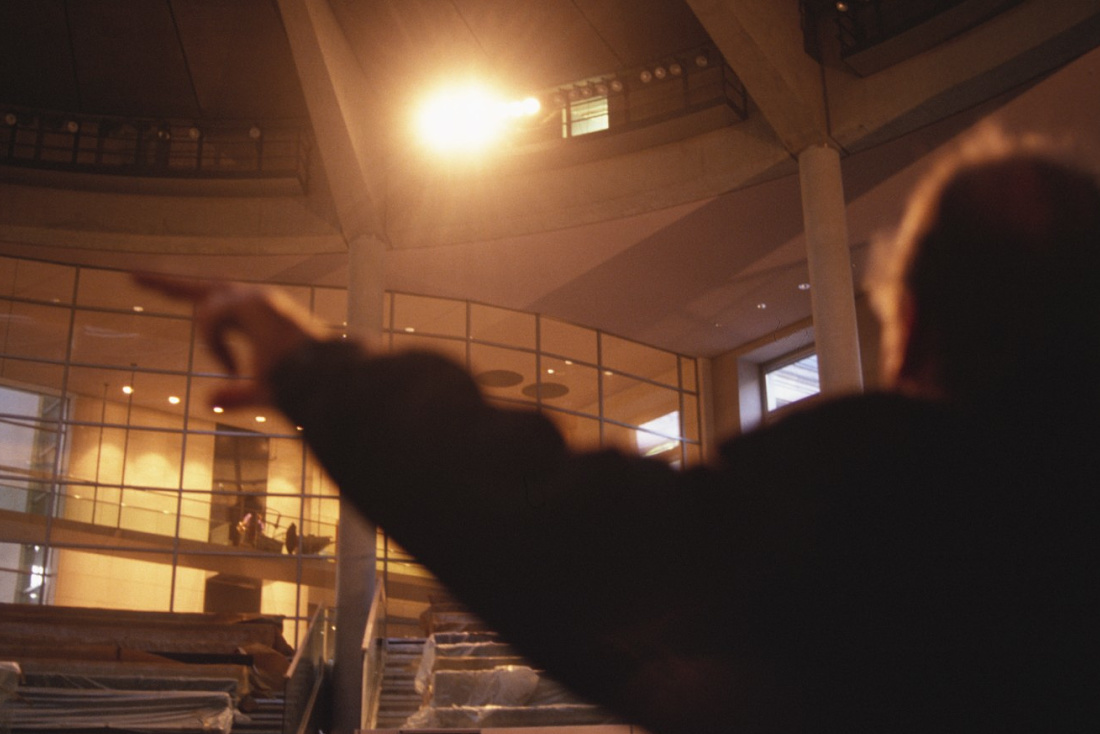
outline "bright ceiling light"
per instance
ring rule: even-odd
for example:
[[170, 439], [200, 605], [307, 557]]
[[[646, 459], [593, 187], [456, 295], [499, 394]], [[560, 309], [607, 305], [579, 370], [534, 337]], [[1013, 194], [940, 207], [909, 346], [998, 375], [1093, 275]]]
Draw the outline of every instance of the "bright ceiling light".
[[432, 148], [451, 151], [470, 151], [484, 148], [503, 134], [509, 121], [538, 114], [540, 102], [534, 98], [508, 102], [484, 88], [473, 86], [443, 92], [429, 100], [422, 106], [417, 121], [418, 130], [424, 141]]

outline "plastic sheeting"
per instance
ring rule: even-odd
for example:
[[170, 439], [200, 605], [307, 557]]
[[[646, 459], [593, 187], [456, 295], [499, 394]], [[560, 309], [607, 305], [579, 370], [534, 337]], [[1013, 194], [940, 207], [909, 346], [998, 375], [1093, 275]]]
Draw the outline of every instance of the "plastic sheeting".
[[67, 690], [20, 687], [16, 699], [8, 702], [11, 727], [19, 730], [84, 731], [92, 729], [120, 729], [141, 734], [162, 734], [166, 732], [208, 732], [212, 734], [229, 734], [234, 720], [234, 713], [229, 694], [222, 692]]
[[583, 703], [564, 687], [527, 666], [508, 666], [488, 671], [438, 671], [434, 674], [428, 704], [435, 707], [457, 705], [544, 706]]
[[424, 705], [404, 723], [404, 728], [470, 728], [592, 725], [614, 723], [616, 719], [604, 710], [579, 700], [564, 687], [524, 664], [510, 664], [521, 660], [514, 649], [502, 642], [495, 636], [482, 633], [437, 633], [428, 639], [415, 681], [416, 690], [424, 696]]
[[519, 661], [517, 653], [507, 644], [500, 642], [497, 638], [480, 633], [448, 633], [432, 635], [426, 642], [421, 660], [414, 682], [416, 691], [423, 694], [428, 690], [432, 673], [441, 667], [440, 659], [467, 661], [472, 667], [489, 668], [496, 667], [498, 663]]
[[403, 728], [427, 728], [432, 729], [455, 728], [528, 727], [553, 726], [569, 726], [620, 723], [614, 717], [596, 706], [581, 704], [567, 704], [563, 705], [532, 707], [478, 706], [424, 707], [405, 722]]

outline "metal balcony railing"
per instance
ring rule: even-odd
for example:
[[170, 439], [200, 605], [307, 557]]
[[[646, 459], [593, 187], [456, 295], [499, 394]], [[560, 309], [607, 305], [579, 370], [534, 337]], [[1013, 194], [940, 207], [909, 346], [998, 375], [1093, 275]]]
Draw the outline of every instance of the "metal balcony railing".
[[135, 176], [190, 178], [266, 178], [293, 177], [305, 181], [311, 147], [311, 133], [307, 122], [296, 120], [242, 121], [193, 121], [119, 117], [36, 110], [0, 105], [0, 163], [31, 168]]

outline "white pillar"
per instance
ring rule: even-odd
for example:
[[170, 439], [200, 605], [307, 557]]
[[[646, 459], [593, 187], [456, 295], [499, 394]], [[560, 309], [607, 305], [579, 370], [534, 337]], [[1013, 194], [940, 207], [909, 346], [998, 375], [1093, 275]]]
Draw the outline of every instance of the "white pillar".
[[846, 213], [839, 153], [835, 148], [822, 145], [808, 147], [798, 155], [805, 236], [807, 248], [815, 339], [822, 393], [831, 394], [861, 391], [863, 385], [851, 263], [846, 220]]
[[[360, 515], [352, 503], [342, 497], [340, 501], [340, 515], [336, 578], [336, 646], [334, 667], [333, 730], [339, 734], [347, 734], [360, 728], [362, 695], [363, 637], [376, 582], [376, 528]], [[382, 341], [384, 289], [384, 243], [378, 237], [363, 235], [348, 241], [349, 263], [347, 325], [349, 336], [365, 341], [371, 348], [379, 349]]]

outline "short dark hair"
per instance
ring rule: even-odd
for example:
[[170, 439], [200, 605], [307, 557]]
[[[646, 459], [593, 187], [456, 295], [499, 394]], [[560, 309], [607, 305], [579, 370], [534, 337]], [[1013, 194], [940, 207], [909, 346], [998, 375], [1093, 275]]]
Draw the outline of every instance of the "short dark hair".
[[[910, 298], [915, 315], [906, 350], [932, 361], [938, 389], [953, 399], [1005, 398], [1006, 392], [1028, 391], [1011, 398], [1048, 397], [1049, 387], [1058, 383], [1056, 372], [1070, 379], [1095, 379], [1100, 352], [1100, 191], [1095, 176], [1064, 159], [1053, 147], [1030, 141], [1002, 141], [949, 157], [915, 194], [899, 234], [893, 299]], [[1096, 385], [1086, 382], [1081, 385], [1088, 392], [1100, 394]]]

